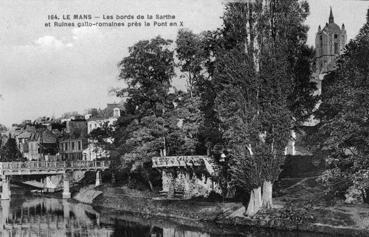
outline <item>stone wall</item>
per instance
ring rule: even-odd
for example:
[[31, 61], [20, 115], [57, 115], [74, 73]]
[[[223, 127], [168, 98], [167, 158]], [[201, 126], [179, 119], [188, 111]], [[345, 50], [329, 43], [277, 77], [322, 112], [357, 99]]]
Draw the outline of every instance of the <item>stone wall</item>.
[[184, 195], [180, 197], [185, 199], [189, 199], [193, 197], [207, 197], [213, 191], [217, 193], [221, 194], [221, 190], [219, 184], [213, 181], [211, 177], [207, 177], [203, 174], [201, 178], [199, 178], [194, 174], [187, 171], [179, 168], [174, 171], [164, 170], [162, 172], [162, 189], [164, 193], [167, 193], [167, 197], [171, 198], [175, 197], [175, 194]]

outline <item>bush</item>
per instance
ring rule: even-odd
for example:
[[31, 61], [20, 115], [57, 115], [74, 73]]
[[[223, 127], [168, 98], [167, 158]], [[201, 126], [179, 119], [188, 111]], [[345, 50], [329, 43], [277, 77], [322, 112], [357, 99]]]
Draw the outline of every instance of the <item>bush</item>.
[[309, 216], [309, 211], [306, 209], [295, 208], [291, 207], [288, 207], [280, 211], [280, 218], [289, 220], [290, 221], [295, 224], [299, 224], [310, 223], [314, 221], [315, 220], [314, 216], [310, 215]]
[[346, 199], [346, 193], [348, 189], [352, 184], [352, 180], [350, 176], [346, 173], [342, 172], [340, 168], [332, 168], [334, 169], [330, 169], [323, 172], [322, 175], [317, 178], [317, 182], [321, 183], [326, 187], [325, 192], [325, 200], [328, 202], [334, 202], [337, 198], [342, 200]]
[[357, 171], [352, 177], [353, 183], [347, 190], [346, 194], [345, 195], [345, 202], [355, 204], [360, 203], [364, 203], [364, 202], [368, 203], [369, 196], [367, 192], [368, 189], [369, 191], [369, 170], [365, 169], [364, 169]]

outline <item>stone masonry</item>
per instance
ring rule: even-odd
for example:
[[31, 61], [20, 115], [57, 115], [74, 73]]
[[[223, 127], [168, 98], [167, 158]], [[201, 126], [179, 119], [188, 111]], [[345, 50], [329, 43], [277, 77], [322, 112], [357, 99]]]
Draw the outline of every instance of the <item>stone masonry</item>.
[[214, 177], [218, 174], [214, 171], [218, 169], [215, 164], [211, 162], [211, 158], [204, 156], [167, 156], [163, 157], [153, 157], [153, 168], [157, 168], [162, 174], [162, 194], [169, 198], [178, 198], [189, 199], [193, 197], [198, 197], [200, 196], [207, 197], [212, 191], [220, 194], [221, 190], [219, 184], [213, 181]]

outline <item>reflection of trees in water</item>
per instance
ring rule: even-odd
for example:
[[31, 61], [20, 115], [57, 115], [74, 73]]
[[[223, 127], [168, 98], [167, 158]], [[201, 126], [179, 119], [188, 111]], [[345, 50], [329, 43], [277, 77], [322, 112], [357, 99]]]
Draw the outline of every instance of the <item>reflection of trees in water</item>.
[[141, 223], [132, 222], [125, 220], [115, 220], [114, 225], [114, 231], [111, 237], [138, 237], [136, 236], [145, 237], [211, 237], [211, 235], [206, 233], [196, 231], [186, 230], [179, 228], [161, 228], [150, 225], [144, 225]]
[[149, 226], [150, 225], [145, 226], [141, 224], [136, 223], [123, 220], [115, 220], [114, 225], [114, 230], [111, 236], [112, 237], [134, 237], [138, 236], [147, 237], [163, 237], [163, 230], [157, 227]]
[[78, 203], [76, 204], [63, 200], [47, 198], [37, 198], [22, 203], [22, 205], [10, 205], [10, 200], [1, 201], [1, 219], [0, 224], [1, 236], [71, 236], [110, 236], [112, 230], [107, 228], [101, 227], [99, 222], [100, 218], [99, 213], [97, 212], [90, 206]]

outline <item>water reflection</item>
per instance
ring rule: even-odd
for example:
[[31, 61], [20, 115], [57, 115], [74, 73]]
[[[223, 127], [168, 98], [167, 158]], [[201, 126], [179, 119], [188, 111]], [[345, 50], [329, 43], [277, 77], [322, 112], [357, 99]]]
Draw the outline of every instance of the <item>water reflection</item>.
[[[188, 230], [184, 229], [180, 226], [175, 227], [175, 226], [169, 228], [163, 227], [159, 227], [152, 225], [146, 225], [140, 224], [136, 222], [122, 221], [116, 221], [114, 227], [114, 231], [111, 237], [214, 237], [216, 236], [196, 230]], [[233, 235], [228, 237], [235, 236]]]
[[67, 236], [80, 237], [84, 236], [141, 237], [145, 236], [150, 237], [210, 237], [210, 234], [173, 227], [159, 227], [144, 222], [144, 218], [139, 220], [127, 218], [119, 219], [111, 218], [105, 215], [105, 224], [100, 223], [101, 215], [90, 206], [78, 203], [71, 203], [65, 200], [50, 198], [29, 198], [23, 201], [17, 200], [1, 200], [0, 237], [27, 236], [31, 237], [34, 236], [46, 237], [51, 236]]
[[35, 199], [27, 200], [20, 204], [16, 205], [8, 200], [1, 200], [1, 215], [0, 228], [1, 236], [77, 236], [111, 236], [113, 230], [110, 228], [100, 226], [100, 215], [91, 207], [87, 205], [70, 203], [64, 200], [49, 198], [37, 198]]

